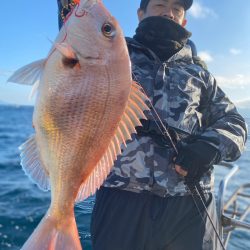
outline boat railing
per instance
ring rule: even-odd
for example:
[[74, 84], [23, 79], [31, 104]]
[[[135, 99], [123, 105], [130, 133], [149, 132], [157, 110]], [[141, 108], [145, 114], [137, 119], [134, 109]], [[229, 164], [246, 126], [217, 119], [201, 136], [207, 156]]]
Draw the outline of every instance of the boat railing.
[[[226, 192], [228, 192], [228, 187], [230, 183], [229, 183], [232, 178], [240, 169], [238, 165], [233, 163], [223, 162], [219, 165], [230, 169], [228, 173], [220, 182], [218, 190], [217, 199], [217, 205], [219, 220], [219, 225], [220, 235], [223, 240], [225, 247], [227, 247], [232, 231], [236, 229], [245, 229], [250, 230], [250, 223], [246, 221], [248, 215], [250, 215], [250, 183], [245, 183], [236, 188], [236, 190], [232, 192], [228, 198], [226, 198]], [[242, 200], [246, 201], [245, 202], [246, 206], [242, 207]]]

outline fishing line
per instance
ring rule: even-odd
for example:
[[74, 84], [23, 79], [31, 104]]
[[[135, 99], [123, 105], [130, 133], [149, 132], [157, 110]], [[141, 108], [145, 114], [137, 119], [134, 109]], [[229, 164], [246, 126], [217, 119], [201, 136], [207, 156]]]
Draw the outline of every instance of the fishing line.
[[[155, 114], [154, 114], [153, 113], [150, 109], [150, 112], [153, 117], [156, 124], [163, 136], [167, 136], [169, 139], [173, 148], [174, 148], [176, 154], [178, 154], [178, 151], [176, 147], [174, 142], [173, 142], [172, 138], [169, 133], [168, 130], [161, 119], [158, 113], [154, 107], [152, 102], [145, 91], [140, 83], [137, 78], [135, 74], [132, 71], [132, 74], [135, 80], [141, 87], [142, 91], [147, 97], [151, 107]], [[155, 115], [158, 119], [158, 120], [153, 116]], [[159, 126], [158, 122], [159, 120], [160, 124]], [[161, 129], [162, 127], [163, 129], [163, 130]]]
[[[226, 250], [226, 249], [217, 230], [216, 229], [216, 228], [211, 217], [208, 212], [207, 209], [205, 209], [205, 212], [214, 230], [222, 248], [224, 249], [222, 250]], [[207, 207], [206, 206], [203, 200], [200, 192], [197, 186], [198, 185], [194, 185], [196, 191], [204, 207], [206, 208]], [[195, 199], [193, 195], [193, 197], [195, 203]]]
[[[205, 210], [206, 215], [209, 220], [218, 239], [223, 250], [227, 250], [226, 249], [217, 230], [211, 217], [209, 214], [204, 201], [200, 192], [197, 186], [198, 185], [193, 185], [194, 189], [194, 190], [201, 201], [204, 208], [205, 208], [204, 212]], [[193, 192], [193, 188], [188, 185], [187, 185], [190, 191], [192, 198], [197, 209], [199, 213], [201, 218], [202, 218], [204, 224], [206, 225], [206, 222], [197, 203]], [[211, 239], [213, 238], [211, 232], [209, 232], [210, 237]], [[204, 198], [205, 200], [205, 195]]]
[[[178, 153], [178, 151], [168, 131], [168, 130], [162, 121], [159, 115], [154, 107], [152, 102], [143, 88], [141, 84], [138, 80], [133, 71], [132, 74], [135, 80], [140, 86], [142, 88], [142, 92], [147, 96], [150, 103], [151, 107], [155, 114], [158, 119], [157, 121], [153, 113], [150, 108], [150, 112], [157, 126], [164, 137], [167, 136], [171, 143], [177, 155]], [[194, 185], [196, 192], [202, 203], [202, 205], [207, 216], [208, 217], [211, 224], [215, 233], [216, 233], [216, 237], [217, 237], [223, 249], [224, 250], [226, 250], [224, 245], [214, 224], [213, 221], [210, 216], [206, 206], [202, 198], [201, 194], [198, 190], [197, 186], [195, 185]], [[197, 203], [190, 187], [188, 187], [190, 190], [191, 195], [193, 199], [195, 205], [206, 227], [206, 223], [203, 217], [200, 209]], [[210, 231], [210, 236], [212, 240], [212, 237], [211, 233]], [[157, 123], [160, 122], [160, 125]], [[162, 126], [163, 130], [161, 128]]]

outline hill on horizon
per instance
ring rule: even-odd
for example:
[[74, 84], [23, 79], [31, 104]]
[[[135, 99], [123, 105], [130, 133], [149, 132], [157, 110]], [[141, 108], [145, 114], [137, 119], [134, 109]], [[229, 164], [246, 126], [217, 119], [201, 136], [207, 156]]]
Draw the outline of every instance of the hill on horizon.
[[242, 116], [246, 118], [250, 118], [250, 99], [246, 100], [244, 100], [236, 102], [235, 103], [235, 104], [237, 108], [237, 109]]

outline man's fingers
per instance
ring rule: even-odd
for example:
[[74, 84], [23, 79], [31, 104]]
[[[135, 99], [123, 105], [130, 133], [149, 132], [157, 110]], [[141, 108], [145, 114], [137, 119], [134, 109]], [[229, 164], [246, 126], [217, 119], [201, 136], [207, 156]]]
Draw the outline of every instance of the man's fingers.
[[184, 177], [187, 176], [188, 172], [182, 169], [181, 166], [177, 165], [175, 165], [175, 169], [177, 173]]

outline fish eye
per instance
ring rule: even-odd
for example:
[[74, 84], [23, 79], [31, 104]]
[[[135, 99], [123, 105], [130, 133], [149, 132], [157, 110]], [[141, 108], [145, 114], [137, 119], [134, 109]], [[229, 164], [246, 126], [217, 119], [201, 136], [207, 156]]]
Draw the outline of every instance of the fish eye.
[[104, 23], [102, 27], [102, 31], [103, 35], [109, 38], [114, 37], [116, 32], [115, 33], [115, 29], [113, 25], [109, 23]]

